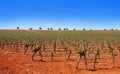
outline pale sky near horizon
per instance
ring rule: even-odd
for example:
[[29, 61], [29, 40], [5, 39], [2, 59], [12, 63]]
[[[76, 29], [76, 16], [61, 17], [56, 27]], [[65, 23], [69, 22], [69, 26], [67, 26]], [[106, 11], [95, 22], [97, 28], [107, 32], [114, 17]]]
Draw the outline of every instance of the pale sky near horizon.
[[107, 29], [120, 29], [120, 1], [118, 0], [0, 0], [0, 29], [16, 29], [16, 27], [20, 27], [20, 29], [27, 29], [31, 28], [35, 29], [39, 29], [39, 27], [42, 27], [42, 29], [46, 29], [51, 27], [54, 29], [56, 29], [61, 28], [61, 29], [65, 28], [72, 29], [76, 28], [77, 29], [81, 29], [85, 28], [89, 30], [90, 29], [100, 30]]

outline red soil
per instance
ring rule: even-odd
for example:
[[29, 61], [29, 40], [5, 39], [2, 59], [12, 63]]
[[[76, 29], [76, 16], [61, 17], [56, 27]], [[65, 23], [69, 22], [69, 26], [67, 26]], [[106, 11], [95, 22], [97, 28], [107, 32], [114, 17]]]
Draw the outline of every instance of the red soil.
[[51, 52], [43, 52], [43, 61], [40, 61], [40, 58], [38, 54], [34, 57], [35, 61], [31, 61], [31, 54], [30, 49], [25, 56], [23, 53], [23, 48], [19, 49], [16, 53], [16, 51], [11, 51], [10, 49], [6, 49], [2, 50], [0, 47], [0, 74], [119, 74], [120, 72], [120, 63], [119, 56], [120, 58], [119, 54], [117, 57], [116, 55], [115, 66], [116, 67], [112, 68], [112, 60], [110, 55], [108, 54], [103, 54], [99, 57], [101, 58], [97, 60], [96, 66], [96, 70], [94, 72], [93, 69], [93, 56], [90, 58], [87, 57], [88, 67], [88, 68], [86, 71], [85, 65], [82, 57], [82, 60], [80, 60], [79, 67], [80, 68], [76, 69], [75, 70], [76, 62], [78, 55], [74, 52], [71, 56], [71, 60], [67, 60], [67, 54], [64, 53], [66, 52], [57, 52], [55, 55], [54, 60], [51, 60], [50, 53]]

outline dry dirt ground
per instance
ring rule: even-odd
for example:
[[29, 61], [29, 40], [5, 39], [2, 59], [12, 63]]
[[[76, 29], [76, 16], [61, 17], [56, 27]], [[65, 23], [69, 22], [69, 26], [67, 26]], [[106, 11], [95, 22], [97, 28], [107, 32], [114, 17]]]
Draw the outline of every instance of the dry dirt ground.
[[99, 57], [101, 58], [97, 60], [96, 66], [96, 70], [93, 70], [93, 58], [92, 58], [93, 56], [91, 55], [91, 58], [88, 58], [87, 56], [88, 68], [86, 71], [85, 65], [82, 57], [81, 61], [80, 59], [79, 67], [80, 68], [76, 69], [75, 70], [76, 62], [78, 55], [73, 52], [71, 56], [71, 60], [67, 60], [67, 54], [64, 52], [57, 52], [55, 55], [54, 60], [51, 60], [50, 53], [51, 52], [43, 52], [43, 61], [40, 61], [40, 58], [38, 54], [34, 57], [35, 61], [31, 61], [31, 54], [30, 49], [25, 56], [23, 53], [23, 48], [20, 48], [17, 52], [13, 50], [11, 52], [11, 49], [7, 49], [7, 48], [3, 50], [0, 47], [0, 74], [120, 74], [120, 56], [116, 56], [115, 65], [114, 69], [113, 67], [112, 69], [112, 60], [110, 55], [108, 54], [103, 54]]

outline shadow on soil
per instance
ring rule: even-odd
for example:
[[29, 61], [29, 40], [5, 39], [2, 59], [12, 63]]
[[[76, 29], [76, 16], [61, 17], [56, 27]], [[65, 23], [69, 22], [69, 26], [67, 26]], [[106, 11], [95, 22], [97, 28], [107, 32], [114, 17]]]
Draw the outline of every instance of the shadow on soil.
[[109, 68], [98, 68], [96, 69], [86, 69], [89, 71], [94, 71], [105, 70], [109, 70]]

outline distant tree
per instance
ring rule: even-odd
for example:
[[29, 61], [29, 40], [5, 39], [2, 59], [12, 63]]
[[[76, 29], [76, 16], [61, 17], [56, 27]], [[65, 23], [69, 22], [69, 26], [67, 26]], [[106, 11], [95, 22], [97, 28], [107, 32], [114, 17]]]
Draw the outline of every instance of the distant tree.
[[19, 30], [19, 27], [17, 27], [17, 30]]
[[50, 28], [50, 30], [53, 30], [53, 28]]
[[40, 28], [39, 26], [39, 30], [42, 30], [41, 26]]
[[47, 29], [50, 30], [50, 28]]
[[68, 28], [66, 28], [66, 31], [68, 31]]
[[75, 27], [73, 30], [76, 31]]
[[61, 29], [62, 28], [57, 29], [60, 31]]
[[89, 30], [92, 31], [92, 29]]
[[112, 32], [114, 29], [111, 29]]
[[84, 31], [87, 29], [83, 28], [83, 32]]
[[104, 29], [105, 32], [107, 29]]
[[65, 28], [62, 30], [67, 31], [68, 31], [68, 28]]
[[29, 30], [32, 30], [32, 28], [29, 28]]

